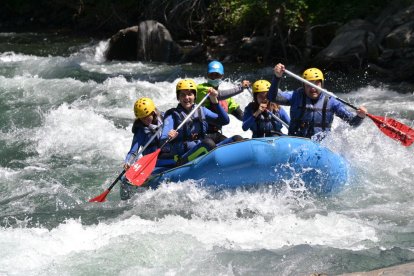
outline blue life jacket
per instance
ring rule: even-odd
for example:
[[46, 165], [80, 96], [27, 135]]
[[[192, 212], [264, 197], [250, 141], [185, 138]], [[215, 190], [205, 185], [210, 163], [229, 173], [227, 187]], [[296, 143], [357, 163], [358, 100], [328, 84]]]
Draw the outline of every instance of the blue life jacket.
[[[282, 134], [281, 130], [283, 126], [280, 122], [275, 119], [271, 114], [268, 113], [271, 111], [265, 111], [260, 114], [260, 115], [256, 117], [255, 121], [256, 125], [256, 130], [252, 130], [253, 134], [252, 137], [255, 138], [265, 137], [269, 137], [277, 135], [278, 136]], [[258, 106], [256, 102], [252, 102], [246, 107], [249, 108], [253, 111], [257, 110]], [[272, 111], [274, 115], [280, 118], [280, 116], [279, 112]]]
[[133, 140], [130, 151], [128, 153], [125, 159], [125, 162], [128, 163], [132, 162], [137, 156], [134, 156], [139, 149], [139, 147], [143, 147], [157, 131], [158, 131], [158, 135], [152, 141], [142, 153], [142, 155], [146, 155], [152, 153], [158, 149], [161, 135], [161, 131], [157, 130], [163, 126], [162, 115], [156, 117], [152, 123], [148, 126], [142, 123], [142, 121], [138, 119], [135, 120], [131, 130], [134, 134]]
[[330, 131], [334, 116], [334, 112], [332, 112], [332, 101], [330, 101], [330, 97], [322, 93], [317, 100], [313, 100], [306, 96], [303, 88], [299, 88], [293, 92], [292, 98], [290, 103], [291, 107], [290, 112], [291, 120], [289, 128], [289, 135], [296, 136], [307, 137], [309, 138], [317, 133], [325, 131]]
[[[182, 127], [179, 131], [179, 135], [169, 143], [172, 147], [174, 152], [180, 155], [186, 152], [202, 139], [204, 138], [208, 128], [208, 124], [206, 120], [205, 115], [203, 111], [204, 107], [200, 107]], [[165, 113], [165, 118], [171, 115], [173, 117], [174, 125], [174, 129], [177, 129], [187, 116], [189, 112], [187, 112], [179, 103], [176, 108], [172, 108]], [[171, 150], [167, 144], [163, 152]]]
[[292, 91], [285, 91], [283, 92], [278, 89], [280, 78], [274, 77], [267, 96], [269, 101], [284, 105], [291, 106], [290, 111], [291, 120], [289, 130], [289, 135], [295, 136], [306, 137], [310, 138], [311, 136], [316, 135], [318, 140], [322, 140], [326, 132], [331, 130], [334, 115], [339, 117], [350, 125], [356, 127], [362, 123], [363, 119], [356, 114], [355, 115], [346, 109], [345, 105], [338, 100], [323, 93], [319, 96], [317, 100], [313, 100], [307, 97], [303, 87]]

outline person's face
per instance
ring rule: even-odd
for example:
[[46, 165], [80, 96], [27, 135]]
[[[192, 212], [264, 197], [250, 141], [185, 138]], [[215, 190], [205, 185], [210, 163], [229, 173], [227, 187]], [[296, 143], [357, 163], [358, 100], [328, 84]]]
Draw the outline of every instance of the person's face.
[[[321, 93], [321, 91], [309, 85], [305, 84], [304, 87], [305, 93], [309, 98], [314, 99], [318, 99], [318, 98]], [[309, 81], [312, 83], [320, 87], [322, 87], [322, 81], [320, 80], [316, 80], [314, 81]]]
[[147, 126], [151, 124], [154, 118], [154, 112], [151, 113], [151, 114], [145, 117], [141, 118], [140, 119], [143, 124]]
[[180, 90], [178, 96], [178, 100], [181, 105], [184, 109], [189, 110], [191, 109], [194, 103], [195, 98], [194, 91], [190, 90]]
[[208, 73], [207, 77], [212, 80], [219, 79], [220, 79], [224, 76], [216, 72], [211, 72], [213, 73]]
[[268, 101], [267, 96], [268, 92], [259, 92], [261, 93], [257, 93], [257, 102], [260, 104], [269, 102]]

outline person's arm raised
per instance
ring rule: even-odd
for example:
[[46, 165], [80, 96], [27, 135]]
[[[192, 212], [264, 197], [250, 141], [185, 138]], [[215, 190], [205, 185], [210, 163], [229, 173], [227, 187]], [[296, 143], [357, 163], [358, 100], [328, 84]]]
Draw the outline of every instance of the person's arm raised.
[[362, 112], [366, 114], [377, 126], [383, 133], [392, 139], [401, 142], [405, 146], [410, 146], [414, 141], [414, 130], [406, 125], [391, 118], [387, 117], [383, 117], [377, 116], [367, 113], [367, 110], [363, 107], [358, 108], [346, 101], [338, 97], [334, 94], [298, 76], [286, 69], [285, 68], [284, 72], [289, 75], [302, 82], [336, 99], [342, 103], [356, 110], [360, 113]]

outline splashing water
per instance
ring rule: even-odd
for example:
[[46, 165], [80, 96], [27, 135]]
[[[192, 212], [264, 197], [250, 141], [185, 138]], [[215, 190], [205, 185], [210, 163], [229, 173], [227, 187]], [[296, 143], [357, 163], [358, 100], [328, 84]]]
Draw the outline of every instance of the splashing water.
[[[314, 272], [334, 274], [371, 269], [414, 260], [414, 226], [412, 220], [414, 209], [412, 202], [414, 196], [412, 147], [406, 148], [382, 134], [368, 119], [359, 128], [352, 128], [338, 119], [334, 121], [334, 130], [321, 144], [344, 156], [348, 161], [352, 174], [344, 190], [330, 197], [316, 197], [306, 190], [300, 178], [286, 179], [281, 187], [266, 186], [255, 190], [234, 190], [214, 193], [191, 180], [178, 183], [163, 183], [159, 189], [136, 194], [129, 201], [120, 201], [117, 188], [109, 195], [106, 203], [92, 204], [86, 202], [106, 189], [122, 169], [122, 162], [132, 140], [133, 104], [138, 97], [149, 96], [162, 111], [176, 105], [175, 85], [180, 77], [193, 77], [197, 83], [205, 82], [204, 65], [167, 65], [135, 62], [104, 62], [103, 55], [108, 42], [99, 42], [92, 46], [88, 44], [67, 55], [42, 56], [10, 51], [0, 54], [0, 118], [1, 124], [0, 197], [0, 275], [79, 275], [84, 274], [131, 275], [308, 275]], [[335, 93], [357, 105], [365, 105], [372, 114], [391, 116], [410, 126], [414, 117], [413, 96], [389, 90], [386, 86], [378, 88], [367, 85], [358, 88], [347, 94]], [[256, 78], [271, 77], [271, 68], [258, 68], [242, 63], [241, 68], [225, 80], [224, 85], [240, 81], [247, 74]], [[231, 123], [223, 129], [229, 135], [240, 134], [248, 139], [252, 133], [241, 131], [241, 122], [231, 116]], [[245, 91], [234, 98], [244, 108], [251, 100], [251, 95]]]

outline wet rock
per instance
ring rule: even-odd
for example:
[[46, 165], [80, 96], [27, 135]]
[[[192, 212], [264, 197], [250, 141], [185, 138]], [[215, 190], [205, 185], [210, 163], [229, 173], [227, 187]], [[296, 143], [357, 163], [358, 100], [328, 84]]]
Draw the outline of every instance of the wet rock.
[[183, 52], [181, 48], [172, 38], [168, 30], [160, 23], [152, 20], [142, 22], [137, 26], [130, 27], [119, 31], [118, 33], [111, 37], [108, 49], [106, 53], [106, 59], [111, 60], [143, 61], [164, 62], [170, 63], [180, 61], [183, 57]]
[[134, 26], [118, 31], [118, 33], [111, 37], [109, 42], [109, 46], [106, 52], [106, 60], [120, 60], [133, 61], [137, 60], [137, 48], [138, 26]]
[[148, 20], [140, 23], [138, 27], [138, 39], [137, 56], [138, 60], [146, 61], [165, 62], [177, 62], [182, 59], [183, 54], [181, 49], [179, 45], [173, 40], [171, 35], [165, 26], [158, 22], [152, 20]]
[[330, 69], [343, 69], [345, 68], [349, 71], [356, 69], [366, 68], [382, 76], [384, 80], [394, 82], [406, 81], [414, 84], [414, 5], [402, 8], [392, 4], [389, 8], [384, 10], [382, 14], [375, 20], [371, 22], [364, 20], [353, 20], [338, 29], [336, 35], [329, 45], [317, 54], [313, 61], [314, 65]]
[[414, 263], [406, 263], [408, 264], [404, 264], [375, 270], [367, 272], [359, 272], [343, 274], [340, 276], [403, 276], [414, 275]]

